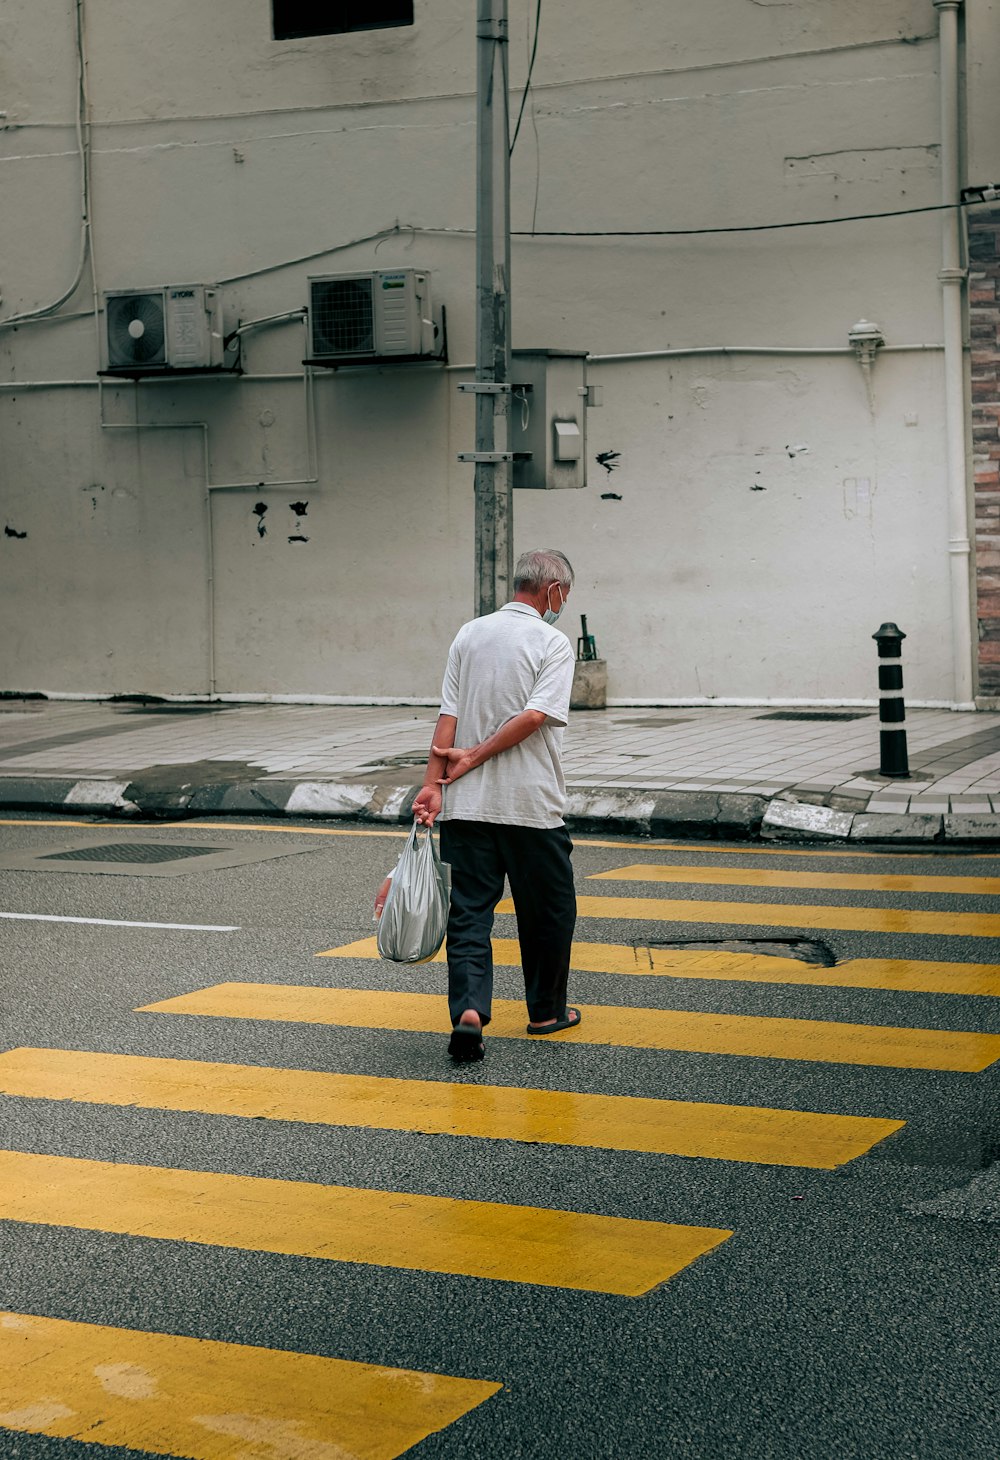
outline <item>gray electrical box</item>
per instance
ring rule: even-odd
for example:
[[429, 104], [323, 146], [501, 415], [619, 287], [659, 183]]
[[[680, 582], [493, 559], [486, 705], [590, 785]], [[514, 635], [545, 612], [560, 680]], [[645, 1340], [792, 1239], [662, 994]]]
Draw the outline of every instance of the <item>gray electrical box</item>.
[[[515, 458], [513, 464], [513, 487], [536, 489], [581, 488], [586, 486], [586, 409], [587, 405], [586, 352], [514, 349], [512, 353], [510, 417], [510, 439]], [[530, 459], [518, 459], [516, 453], [531, 452]]]

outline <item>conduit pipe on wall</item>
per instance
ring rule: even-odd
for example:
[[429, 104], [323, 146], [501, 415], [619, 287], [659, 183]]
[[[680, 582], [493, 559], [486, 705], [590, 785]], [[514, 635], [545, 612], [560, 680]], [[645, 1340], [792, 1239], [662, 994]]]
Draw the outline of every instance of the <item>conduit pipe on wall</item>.
[[[720, 356], [736, 355], [759, 356], [818, 356], [855, 355], [854, 346], [750, 346], [722, 346], [680, 347], [660, 350], [588, 355], [588, 363], [608, 363], [699, 356]], [[892, 353], [930, 351], [942, 351], [945, 346], [935, 343], [881, 345], [879, 353]]]
[[[853, 347], [846, 346], [808, 346], [796, 347], [746, 346], [710, 346], [706, 347], [682, 347], [661, 350], [587, 355], [590, 363], [610, 363], [704, 355], [854, 355]], [[0, 391], [10, 391], [58, 388], [98, 388], [102, 380], [85, 378], [18, 381], [0, 381]], [[303, 381], [300, 372], [265, 372], [261, 373], [242, 373], [239, 377], [241, 382]], [[882, 345], [878, 354], [913, 352], [942, 352], [945, 345], [938, 343]], [[445, 371], [465, 372], [475, 368], [474, 362], [443, 365]], [[202, 378], [205, 382], [230, 378], [210, 374]], [[376, 370], [383, 368], [379, 366], [351, 368], [358, 373], [365, 369]], [[303, 483], [267, 483], [266, 485], [298, 485]], [[174, 384], [167, 376], [159, 382]]]
[[944, 336], [944, 367], [953, 668], [955, 709], [975, 710], [973, 650], [974, 643], [968, 472], [966, 449], [965, 365], [963, 330], [963, 284], [967, 274], [961, 263], [959, 213], [959, 87], [958, 12], [963, 0], [933, 0], [939, 15], [939, 70], [940, 74], [942, 202], [950, 206], [942, 214], [942, 266], [938, 276], [941, 283]]

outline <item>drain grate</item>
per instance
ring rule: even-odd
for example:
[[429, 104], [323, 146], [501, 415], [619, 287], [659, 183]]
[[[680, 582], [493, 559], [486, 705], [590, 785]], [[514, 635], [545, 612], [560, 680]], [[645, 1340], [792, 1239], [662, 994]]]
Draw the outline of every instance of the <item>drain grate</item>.
[[38, 856], [38, 861], [141, 863], [156, 864], [224, 852], [230, 849], [217, 846], [188, 846], [173, 844], [132, 843], [87, 846]]
[[848, 721], [871, 717], [871, 711], [852, 712], [790, 711], [777, 711], [754, 717], [758, 720], [771, 721]]

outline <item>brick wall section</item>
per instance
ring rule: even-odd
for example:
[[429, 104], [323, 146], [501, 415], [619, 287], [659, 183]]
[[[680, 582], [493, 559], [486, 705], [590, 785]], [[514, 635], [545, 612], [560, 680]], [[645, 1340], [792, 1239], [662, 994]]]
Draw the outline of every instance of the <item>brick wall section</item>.
[[970, 272], [969, 301], [971, 356], [971, 402], [974, 463], [976, 577], [978, 628], [979, 695], [1000, 695], [1000, 208], [978, 211], [969, 217]]

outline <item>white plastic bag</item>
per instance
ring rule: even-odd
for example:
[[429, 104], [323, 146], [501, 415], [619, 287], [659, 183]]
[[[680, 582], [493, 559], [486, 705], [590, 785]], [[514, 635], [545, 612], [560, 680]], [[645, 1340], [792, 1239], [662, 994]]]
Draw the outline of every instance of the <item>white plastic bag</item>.
[[[381, 958], [401, 963], [416, 963], [431, 959], [437, 952], [445, 939], [450, 901], [450, 867], [441, 861], [431, 826], [422, 828], [415, 822], [393, 875], [378, 926], [377, 947]], [[422, 829], [426, 834], [422, 839], [417, 835]]]

